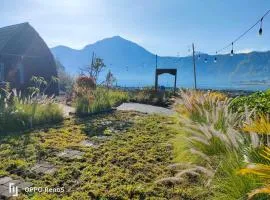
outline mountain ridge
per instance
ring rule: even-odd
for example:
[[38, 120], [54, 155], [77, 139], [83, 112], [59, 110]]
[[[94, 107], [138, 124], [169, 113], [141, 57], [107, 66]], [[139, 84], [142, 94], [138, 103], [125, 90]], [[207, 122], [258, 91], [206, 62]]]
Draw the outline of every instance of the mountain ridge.
[[[120, 36], [114, 36], [109, 38], [105, 38], [94, 43], [87, 45], [81, 49], [74, 49], [61, 45], [51, 48], [53, 54], [65, 67], [68, 72], [74, 75], [79, 73], [79, 69], [90, 63], [93, 51], [99, 57], [103, 58], [108, 69], [103, 72], [102, 76], [110, 69], [115, 75], [121, 85], [153, 85], [155, 66], [155, 55], [143, 47], [129, 40], [125, 39]], [[229, 54], [211, 55], [201, 53], [201, 59], [196, 58], [198, 82], [203, 84], [218, 85], [226, 84], [229, 85], [236, 82], [269, 79], [270, 71], [270, 51], [261, 52], [257, 51], [247, 53], [242, 53], [231, 56]], [[165, 56], [158, 56], [158, 68], [178, 68], [178, 85], [193, 85], [193, 70], [192, 57], [190, 56], [181, 57]], [[165, 82], [171, 79], [170, 77], [165, 75]], [[217, 63], [214, 63], [214, 57], [217, 57]], [[206, 57], [208, 61], [208, 63], [203, 62]], [[166, 84], [163, 80], [162, 84]]]

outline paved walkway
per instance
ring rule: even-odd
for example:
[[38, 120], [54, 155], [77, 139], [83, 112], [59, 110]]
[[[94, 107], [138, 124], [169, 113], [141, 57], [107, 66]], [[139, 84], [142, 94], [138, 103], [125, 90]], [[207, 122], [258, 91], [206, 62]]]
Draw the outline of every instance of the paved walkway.
[[145, 104], [135, 103], [124, 103], [117, 107], [117, 110], [126, 111], [136, 111], [149, 114], [156, 114], [169, 115], [173, 115], [174, 113], [175, 112], [171, 110], [166, 108], [155, 106]]
[[63, 110], [63, 114], [66, 119], [67, 116], [68, 118], [70, 114], [74, 114], [75, 112], [75, 108], [73, 107], [71, 107], [61, 103], [59, 103], [60, 108], [64, 109]]

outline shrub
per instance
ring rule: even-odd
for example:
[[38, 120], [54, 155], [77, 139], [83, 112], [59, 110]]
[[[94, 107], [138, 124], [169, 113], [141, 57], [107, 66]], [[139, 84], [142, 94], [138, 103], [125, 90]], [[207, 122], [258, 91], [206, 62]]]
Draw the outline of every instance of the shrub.
[[234, 99], [233, 100], [231, 105], [231, 109], [236, 112], [244, 112], [245, 110], [245, 106], [247, 106], [250, 110], [255, 109], [257, 113], [266, 114], [270, 114], [270, 90], [268, 90], [264, 92], [256, 92], [248, 96], [237, 97]]
[[0, 96], [0, 132], [5, 132], [23, 130], [34, 127], [38, 125], [41, 125], [49, 123], [54, 123], [59, 122], [63, 120], [63, 116], [62, 111], [56, 103], [55, 105], [53, 98], [50, 98], [45, 95], [40, 95], [25, 97], [23, 97], [14, 90], [11, 92], [5, 92], [5, 94]]
[[[180, 106], [178, 110], [180, 119], [181, 129], [185, 132], [187, 145], [186, 146], [187, 150], [197, 158], [190, 159], [190, 163], [184, 168], [180, 170], [180, 174], [192, 172], [192, 176], [196, 176], [200, 175], [203, 179], [208, 181], [201, 182], [195, 179], [195, 183], [191, 183], [191, 185], [201, 184], [206, 192], [209, 188], [212, 194], [210, 199], [241, 199], [247, 197], [247, 192], [254, 189], [260, 184], [260, 180], [253, 176], [248, 176], [244, 177], [237, 174], [238, 170], [244, 167], [248, 156], [252, 156], [253, 160], [257, 158], [256, 152], [258, 147], [252, 145], [258, 143], [254, 142], [257, 138], [252, 138], [253, 135], [248, 135], [241, 132], [244, 121], [252, 123], [252, 121], [249, 117], [253, 115], [246, 108], [243, 113], [234, 112], [231, 108], [231, 99], [228, 99], [225, 95], [211, 94], [211, 92], [191, 91], [181, 91], [181, 101], [183, 106]], [[199, 167], [202, 171], [197, 171]], [[176, 173], [175, 177], [180, 177]]]
[[173, 94], [173, 91], [167, 90], [161, 91], [157, 91], [153, 88], [144, 88], [141, 90], [133, 90], [129, 91], [130, 101], [139, 103], [143, 103], [147, 104], [163, 106], [168, 106], [170, 102], [169, 101]]
[[90, 77], [85, 76], [81, 76], [77, 78], [76, 83], [76, 84], [78, 88], [87, 89], [94, 89], [96, 88], [96, 84], [94, 79]]
[[80, 115], [88, 114], [106, 110], [118, 105], [124, 101], [128, 101], [128, 94], [125, 92], [118, 90], [109, 89], [101, 87], [98, 87], [90, 92], [80, 96], [77, 96], [76, 101], [76, 112]]

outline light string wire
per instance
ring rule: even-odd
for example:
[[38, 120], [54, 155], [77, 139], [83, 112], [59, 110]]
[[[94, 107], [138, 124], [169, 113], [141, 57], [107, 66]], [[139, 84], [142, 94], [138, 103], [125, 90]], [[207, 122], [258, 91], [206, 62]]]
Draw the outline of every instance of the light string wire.
[[233, 45], [235, 45], [235, 43], [245, 36], [248, 32], [254, 28], [257, 24], [262, 23], [263, 19], [270, 13], [270, 8], [260, 19], [256, 21], [257, 22], [250, 27], [250, 28], [245, 31], [235, 39], [227, 45], [222, 48], [218, 50], [211, 54], [215, 54], [213, 53], [217, 54], [232, 46]]

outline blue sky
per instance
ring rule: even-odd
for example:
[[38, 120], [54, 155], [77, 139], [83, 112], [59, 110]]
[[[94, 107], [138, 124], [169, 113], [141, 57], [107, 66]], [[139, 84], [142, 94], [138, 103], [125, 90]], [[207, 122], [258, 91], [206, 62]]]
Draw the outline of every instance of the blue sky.
[[[270, 7], [270, 0], [175, 0], [75, 0], [0, 0], [0, 27], [27, 21], [37, 30], [50, 47], [58, 45], [64, 45], [78, 49], [82, 48], [88, 44], [104, 38], [119, 35], [127, 39], [137, 43], [153, 53], [161, 55], [182, 56], [189, 54], [188, 50], [192, 42], [194, 42], [197, 50], [202, 52], [211, 53], [229, 43], [236, 37], [248, 28], [266, 12]], [[258, 35], [259, 26], [252, 31], [244, 38], [235, 45], [236, 52], [248, 52], [254, 50], [263, 51], [270, 50], [270, 15], [264, 19], [263, 28], [263, 37]]]

